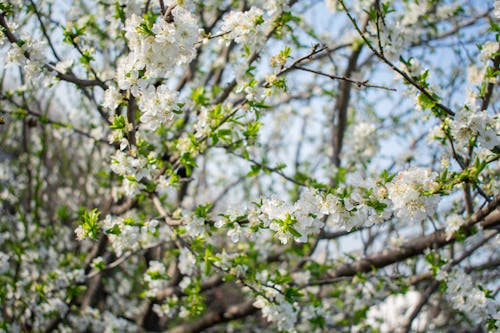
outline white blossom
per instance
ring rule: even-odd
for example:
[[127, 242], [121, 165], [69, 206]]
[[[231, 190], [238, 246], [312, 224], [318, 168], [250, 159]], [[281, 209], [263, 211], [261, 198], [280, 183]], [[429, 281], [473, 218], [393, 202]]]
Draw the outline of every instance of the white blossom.
[[111, 86], [105, 91], [104, 96], [104, 98], [102, 106], [106, 109], [113, 111], [116, 109], [121, 102], [123, 98], [122, 94], [113, 86]]
[[181, 273], [187, 275], [191, 275], [195, 271], [196, 259], [190, 251], [186, 248], [181, 248], [180, 251], [178, 268]]
[[450, 300], [450, 304], [456, 309], [462, 312], [473, 321], [477, 322], [481, 322], [489, 318], [494, 318], [498, 320], [498, 314], [500, 310], [500, 306], [494, 299], [486, 297], [485, 292], [475, 285], [470, 276], [466, 274], [463, 270], [457, 268], [448, 273], [448, 272], [441, 270], [439, 271], [436, 277], [439, 280], [446, 282], [446, 295]]
[[165, 85], [161, 85], [157, 88], [150, 86], [144, 90], [143, 89], [138, 97], [138, 105], [142, 112], [141, 119], [142, 127], [153, 131], [157, 129], [162, 125], [167, 125], [174, 119], [174, 111], [179, 109], [177, 105], [180, 101], [178, 98], [177, 93], [172, 91]]
[[222, 37], [227, 40], [233, 39], [236, 43], [243, 44], [256, 45], [259, 41], [259, 37], [263, 34], [265, 26], [263, 24], [264, 20], [262, 19], [263, 11], [257, 7], [253, 7], [249, 10], [244, 12], [234, 11], [231, 12], [225, 16], [219, 33], [224, 34]]
[[446, 226], [445, 230], [447, 238], [447, 240], [451, 239], [451, 238], [464, 222], [463, 217], [457, 214], [454, 214], [449, 216], [446, 219]]
[[439, 188], [439, 184], [433, 180], [437, 175], [428, 169], [420, 168], [411, 168], [398, 174], [391, 184], [388, 184], [388, 196], [393, 203], [396, 214], [399, 218], [411, 222], [418, 222], [433, 214], [440, 199], [438, 195], [431, 193]]
[[465, 148], [469, 146], [469, 141], [475, 137], [476, 137], [480, 145], [484, 148], [491, 150], [497, 145], [500, 144], [500, 133], [497, 133], [496, 126], [499, 121], [498, 117], [490, 116], [486, 111], [482, 111], [465, 109], [461, 109], [457, 111], [454, 119], [450, 125], [452, 135], [456, 138], [458, 144], [457, 146]]
[[149, 262], [149, 267], [144, 276], [144, 280], [148, 286], [148, 290], [146, 296], [152, 297], [156, 297], [157, 293], [167, 287], [168, 283], [168, 277], [166, 273], [166, 269], [162, 262], [153, 260]]

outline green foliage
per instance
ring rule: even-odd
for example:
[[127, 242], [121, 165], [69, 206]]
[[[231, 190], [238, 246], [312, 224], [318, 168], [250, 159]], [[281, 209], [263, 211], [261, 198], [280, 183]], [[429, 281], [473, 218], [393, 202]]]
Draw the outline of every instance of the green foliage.
[[88, 237], [94, 240], [98, 240], [98, 235], [100, 234], [101, 228], [99, 221], [100, 212], [96, 209], [91, 210], [83, 209], [80, 212], [80, 220], [78, 223], [83, 229]]

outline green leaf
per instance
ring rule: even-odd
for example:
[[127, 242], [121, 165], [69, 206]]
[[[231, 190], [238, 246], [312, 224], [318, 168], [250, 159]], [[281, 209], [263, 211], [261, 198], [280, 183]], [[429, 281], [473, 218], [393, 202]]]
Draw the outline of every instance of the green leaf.
[[118, 130], [119, 129], [123, 129], [126, 127], [127, 121], [125, 116], [123, 115], [118, 115], [114, 117], [113, 118], [113, 122], [109, 127], [112, 129]]
[[377, 213], [382, 213], [387, 206], [387, 204], [377, 201], [369, 201], [368, 200], [367, 205], [375, 209]]
[[302, 237], [302, 234], [299, 232], [294, 228], [290, 226], [288, 226], [287, 229], [290, 233], [291, 234], [295, 237], [298, 238]]
[[427, 109], [432, 109], [436, 104], [437, 103], [426, 95], [422, 93], [418, 95], [418, 103], [424, 110]]
[[286, 288], [284, 294], [285, 298], [288, 302], [293, 303], [295, 300], [295, 298], [299, 298], [303, 296], [302, 294], [297, 287], [289, 287], [291, 288]]
[[251, 167], [251, 171], [247, 173], [247, 174], [248, 177], [252, 177], [258, 175], [260, 173], [261, 169], [262, 168], [258, 165], [254, 165], [256, 164], [249, 166]]
[[119, 235], [121, 232], [120, 228], [118, 224], [114, 224], [112, 228], [106, 230], [107, 235], [108, 234]]

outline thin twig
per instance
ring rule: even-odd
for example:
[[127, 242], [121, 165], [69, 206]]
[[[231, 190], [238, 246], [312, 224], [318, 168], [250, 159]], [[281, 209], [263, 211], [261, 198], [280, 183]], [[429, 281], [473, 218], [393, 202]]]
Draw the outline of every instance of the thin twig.
[[333, 75], [322, 72], [312, 69], [296, 65], [295, 64], [294, 68], [305, 71], [313, 73], [318, 75], [327, 77], [334, 80], [340, 80], [348, 82], [353, 84], [360, 88], [364, 87], [365, 88], [375, 88], [382, 89], [390, 91], [398, 91], [394, 88], [390, 88], [385, 86], [379, 85], [370, 84], [368, 80], [362, 81], [355, 80], [347, 77]]

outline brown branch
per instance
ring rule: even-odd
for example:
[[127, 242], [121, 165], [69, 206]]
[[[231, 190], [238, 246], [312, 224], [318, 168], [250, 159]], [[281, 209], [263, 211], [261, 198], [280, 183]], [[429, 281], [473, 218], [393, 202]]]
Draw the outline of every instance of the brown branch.
[[[334, 114], [330, 124], [331, 130], [331, 145], [333, 149], [331, 158], [331, 162], [337, 167], [339, 167], [341, 163], [340, 158], [347, 121], [347, 112], [350, 100], [352, 85], [346, 81], [340, 81], [338, 89], [340, 94], [336, 100], [334, 108]], [[362, 46], [360, 46], [356, 49], [355, 49], [349, 58], [347, 67], [344, 73], [343, 77], [350, 77], [356, 69], [356, 64], [362, 50]]]
[[[173, 295], [180, 296], [186, 295], [184, 291], [178, 286], [171, 286], [159, 292], [156, 296], [156, 300], [162, 300]], [[213, 275], [201, 283], [201, 290], [204, 291], [216, 287], [220, 285], [224, 282], [222, 275]]]
[[232, 305], [218, 311], [214, 310], [210, 311], [197, 320], [192, 322], [186, 323], [168, 330], [165, 332], [170, 333], [184, 333], [191, 332], [189, 333], [199, 332], [205, 329], [220, 323], [228, 322], [234, 320], [245, 317], [257, 311], [257, 309], [253, 307], [253, 300], [249, 300], [236, 305]]

